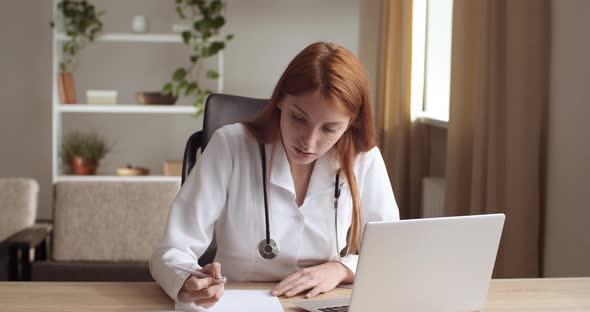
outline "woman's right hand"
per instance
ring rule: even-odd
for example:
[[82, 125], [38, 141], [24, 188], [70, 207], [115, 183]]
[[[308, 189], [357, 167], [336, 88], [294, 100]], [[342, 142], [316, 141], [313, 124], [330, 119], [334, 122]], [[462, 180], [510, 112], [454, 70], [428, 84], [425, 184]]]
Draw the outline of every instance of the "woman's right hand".
[[203, 267], [201, 271], [214, 277], [205, 278], [201, 278], [191, 275], [185, 281], [179, 293], [179, 300], [182, 302], [193, 302], [197, 305], [206, 308], [210, 308], [221, 299], [224, 291], [224, 283], [219, 283], [215, 280], [222, 278], [221, 271], [221, 267], [220, 263], [213, 262], [215, 263], [208, 264]]

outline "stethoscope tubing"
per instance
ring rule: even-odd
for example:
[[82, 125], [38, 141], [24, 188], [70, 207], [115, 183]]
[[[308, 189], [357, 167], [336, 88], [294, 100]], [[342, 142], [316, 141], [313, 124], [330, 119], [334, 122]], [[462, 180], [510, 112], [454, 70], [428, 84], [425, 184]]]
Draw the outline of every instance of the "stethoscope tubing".
[[[263, 191], [265, 218], [265, 238], [258, 244], [258, 250], [261, 257], [268, 260], [275, 258], [279, 252], [279, 245], [271, 238], [270, 231], [270, 225], [267, 188], [266, 165], [266, 153], [264, 144], [260, 144], [260, 151], [262, 163]], [[341, 191], [339, 183], [340, 174], [340, 170], [337, 171], [335, 179], [334, 202], [334, 211], [335, 219], [334, 221], [335, 225], [336, 253], [339, 259], [342, 260], [338, 239], [338, 202]]]
[[270, 223], [269, 216], [268, 199], [267, 192], [266, 169], [266, 157], [265, 148], [263, 144], [260, 144], [260, 148], [262, 157], [263, 182], [264, 196], [263, 194], [264, 199], [265, 213], [265, 220], [266, 240], [266, 244], [270, 244]]

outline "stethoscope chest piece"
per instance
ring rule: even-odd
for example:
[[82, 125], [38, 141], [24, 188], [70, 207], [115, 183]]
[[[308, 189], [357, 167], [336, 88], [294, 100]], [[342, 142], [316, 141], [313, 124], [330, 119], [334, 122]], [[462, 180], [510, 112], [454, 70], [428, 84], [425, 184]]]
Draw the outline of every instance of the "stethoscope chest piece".
[[278, 255], [279, 251], [279, 247], [277, 243], [272, 239], [269, 239], [267, 244], [267, 240], [265, 237], [258, 245], [258, 250], [261, 257], [268, 260], [273, 259]]

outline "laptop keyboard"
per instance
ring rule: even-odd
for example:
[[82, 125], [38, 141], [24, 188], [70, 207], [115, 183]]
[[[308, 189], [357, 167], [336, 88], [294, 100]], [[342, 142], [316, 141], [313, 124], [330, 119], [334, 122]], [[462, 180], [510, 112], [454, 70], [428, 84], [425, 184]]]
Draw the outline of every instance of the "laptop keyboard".
[[319, 311], [326, 312], [345, 312], [349, 311], [349, 305], [344, 305], [342, 306], [336, 306], [328, 307], [318, 308]]

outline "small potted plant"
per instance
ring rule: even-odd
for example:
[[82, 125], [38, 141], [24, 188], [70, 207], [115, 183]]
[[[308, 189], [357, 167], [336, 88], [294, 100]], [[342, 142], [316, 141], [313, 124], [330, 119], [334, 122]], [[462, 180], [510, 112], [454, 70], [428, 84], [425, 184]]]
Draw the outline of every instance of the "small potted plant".
[[51, 27], [56, 27], [60, 32], [63, 31], [67, 35], [67, 39], [63, 41], [61, 51], [61, 59], [59, 66], [58, 88], [60, 99], [63, 104], [72, 104], [76, 102], [73, 74], [72, 73], [78, 61], [78, 55], [81, 49], [85, 47], [89, 42], [93, 42], [97, 36], [102, 30], [103, 25], [99, 18], [105, 11], [96, 11], [95, 6], [85, 0], [80, 1], [72, 0], [62, 0], [57, 5], [58, 16], [50, 23]]
[[100, 161], [105, 155], [109, 153], [111, 149], [104, 138], [95, 132], [82, 133], [84, 132], [73, 132], [66, 135], [63, 140], [61, 147], [61, 151], [60, 155], [64, 165], [68, 166], [75, 175], [95, 175]]

